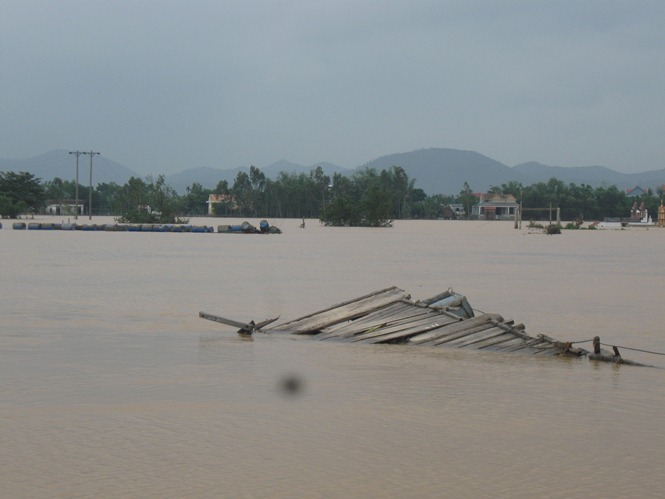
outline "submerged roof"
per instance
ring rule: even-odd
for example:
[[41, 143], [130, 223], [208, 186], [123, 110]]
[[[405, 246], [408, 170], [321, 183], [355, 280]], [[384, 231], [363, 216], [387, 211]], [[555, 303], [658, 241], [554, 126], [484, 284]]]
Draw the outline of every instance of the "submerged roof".
[[525, 326], [506, 319], [495, 313], [476, 313], [469, 304], [466, 297], [449, 289], [429, 299], [414, 301], [408, 293], [396, 287], [389, 287], [271, 327], [266, 327], [276, 322], [279, 318], [269, 319], [257, 324], [253, 322], [245, 323], [202, 312], [198, 313], [200, 317], [239, 328], [238, 333], [248, 335], [260, 331], [310, 336], [315, 339], [365, 343], [402, 344], [423, 346], [457, 348], [542, 355], [588, 356], [590, 359], [637, 365], [643, 365], [622, 359], [616, 346], [613, 353], [600, 349], [600, 338], [594, 338], [594, 353], [574, 347], [572, 342], [564, 342], [542, 334], [528, 335]]
[[503, 351], [557, 355], [562, 354], [587, 355], [587, 350], [573, 348], [571, 344], [559, 341], [541, 334], [534, 337], [527, 335], [523, 324], [516, 325], [498, 314], [484, 313], [476, 315], [469, 305], [465, 297], [450, 290], [427, 300], [412, 301], [409, 294], [399, 288], [390, 287], [275, 326], [270, 330], [298, 334], [306, 334], [320, 340], [334, 339], [350, 342], [379, 343], [394, 343]]

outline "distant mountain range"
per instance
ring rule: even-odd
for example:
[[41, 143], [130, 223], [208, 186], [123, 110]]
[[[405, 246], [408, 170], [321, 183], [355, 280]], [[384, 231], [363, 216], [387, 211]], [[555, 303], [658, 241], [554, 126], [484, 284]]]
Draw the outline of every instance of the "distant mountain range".
[[[535, 162], [524, 163], [511, 167], [476, 152], [443, 148], [428, 148], [409, 152], [386, 155], [353, 169], [345, 168], [325, 162], [307, 166], [281, 160], [264, 167], [257, 166], [267, 177], [275, 179], [280, 172], [291, 173], [308, 173], [319, 165], [330, 178], [335, 173], [351, 175], [358, 169], [373, 168], [379, 171], [394, 166], [401, 166], [411, 179], [415, 179], [415, 186], [422, 189], [428, 194], [458, 194], [466, 182], [475, 192], [485, 192], [491, 187], [514, 181], [521, 183], [525, 186], [555, 178], [565, 183], [586, 184], [594, 188], [613, 185], [622, 190], [638, 186], [653, 189], [665, 185], [665, 169], [629, 174], [622, 173], [600, 166], [562, 167], [545, 165]], [[28, 171], [44, 181], [56, 178], [75, 180], [75, 157], [64, 150], [55, 150], [29, 159], [0, 159], [0, 171]], [[194, 182], [212, 190], [222, 180], [226, 180], [231, 187], [239, 171], [249, 172], [249, 167], [221, 169], [201, 167], [166, 176], [167, 183], [182, 195]], [[94, 155], [93, 159], [92, 176], [93, 184], [113, 182], [123, 186], [132, 176], [142, 178], [146, 177], [104, 156]], [[89, 155], [80, 155], [79, 160], [79, 183], [86, 186], [89, 181], [90, 159]]]
[[[58, 178], [65, 180], [76, 180], [76, 157], [65, 150], [54, 150], [38, 156], [26, 159], [6, 159], [0, 158], [0, 171], [26, 172], [31, 173], [43, 181], [48, 181]], [[95, 186], [100, 183], [110, 183], [114, 182], [123, 186], [132, 176], [140, 177], [141, 175], [130, 169], [101, 155], [93, 155], [92, 162], [92, 182]], [[81, 154], [78, 159], [78, 180], [81, 185], [88, 185], [90, 180], [90, 156]]]

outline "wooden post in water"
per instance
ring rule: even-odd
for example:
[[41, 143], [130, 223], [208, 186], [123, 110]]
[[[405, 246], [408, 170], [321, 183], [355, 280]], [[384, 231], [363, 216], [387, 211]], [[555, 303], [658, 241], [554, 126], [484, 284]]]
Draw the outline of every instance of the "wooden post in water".
[[519, 208], [516, 208], [515, 212], [514, 221], [514, 229], [518, 229], [519, 212], [520, 212]]
[[615, 359], [620, 361], [621, 357], [618, 347], [614, 346], [613, 345], [613, 350], [615, 355]]
[[595, 354], [597, 355], [601, 353], [600, 339], [599, 336], [597, 336], [593, 338], [594, 355]]

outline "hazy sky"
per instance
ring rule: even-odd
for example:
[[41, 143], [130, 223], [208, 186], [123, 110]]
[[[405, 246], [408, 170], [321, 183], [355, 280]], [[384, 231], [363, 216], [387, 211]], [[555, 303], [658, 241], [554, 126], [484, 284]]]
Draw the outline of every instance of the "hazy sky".
[[92, 149], [139, 172], [168, 174], [200, 166], [223, 168], [254, 165], [264, 167], [282, 158], [306, 165], [327, 161], [351, 168], [386, 154], [433, 147], [474, 150], [511, 166], [533, 160], [556, 166], [602, 165], [626, 173], [665, 168], [665, 0], [482, 1], [456, 0], [351, 1], [305, 0], [257, 1], [187, 0], [0, 0], [0, 158], [29, 158], [54, 149]]

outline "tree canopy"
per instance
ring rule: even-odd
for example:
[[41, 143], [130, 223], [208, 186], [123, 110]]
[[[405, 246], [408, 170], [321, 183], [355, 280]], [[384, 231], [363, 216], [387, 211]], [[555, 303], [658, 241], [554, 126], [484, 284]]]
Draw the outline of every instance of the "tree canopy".
[[[361, 169], [349, 176], [336, 173], [330, 178], [319, 165], [308, 173], [280, 173], [273, 181], [255, 166], [251, 166], [248, 172], [240, 171], [231, 186], [227, 181], [219, 181], [215, 189], [207, 189], [197, 183], [192, 184], [184, 195], [178, 195], [166, 182], [164, 176], [141, 178], [131, 177], [125, 185], [99, 183], [90, 194], [89, 187], [80, 185], [78, 198], [85, 213], [117, 216], [119, 221], [142, 223], [172, 223], [183, 220], [183, 216], [207, 215], [209, 194], [220, 194], [218, 202], [212, 205], [214, 214], [218, 216], [277, 218], [319, 218], [323, 224], [333, 226], [364, 226], [379, 227], [390, 226], [395, 219], [434, 219], [442, 217], [444, 207], [453, 203], [463, 204], [467, 215], [479, 198], [467, 181], [458, 195], [426, 195], [399, 165], [380, 171], [370, 168]], [[573, 220], [582, 217], [587, 220], [599, 220], [605, 217], [627, 217], [633, 202], [645, 202], [648, 212], [656, 214], [660, 199], [650, 193], [638, 199], [629, 198], [615, 186], [592, 187], [588, 185], [567, 184], [555, 178], [523, 187], [518, 181], [491, 187], [490, 192], [514, 195], [523, 206], [533, 208], [559, 207], [564, 220]], [[75, 198], [76, 182], [56, 179], [42, 183], [30, 173], [0, 172], [0, 214], [5, 217], [14, 217], [31, 209], [39, 211], [47, 199], [61, 202]], [[529, 212], [536, 218], [538, 212]], [[89, 204], [92, 193], [92, 210]]]
[[24, 172], [15, 173], [17, 172], [0, 172], [0, 215], [3, 217], [16, 218], [18, 215], [27, 211], [38, 211], [45, 200], [45, 192], [39, 178], [30, 173]]

